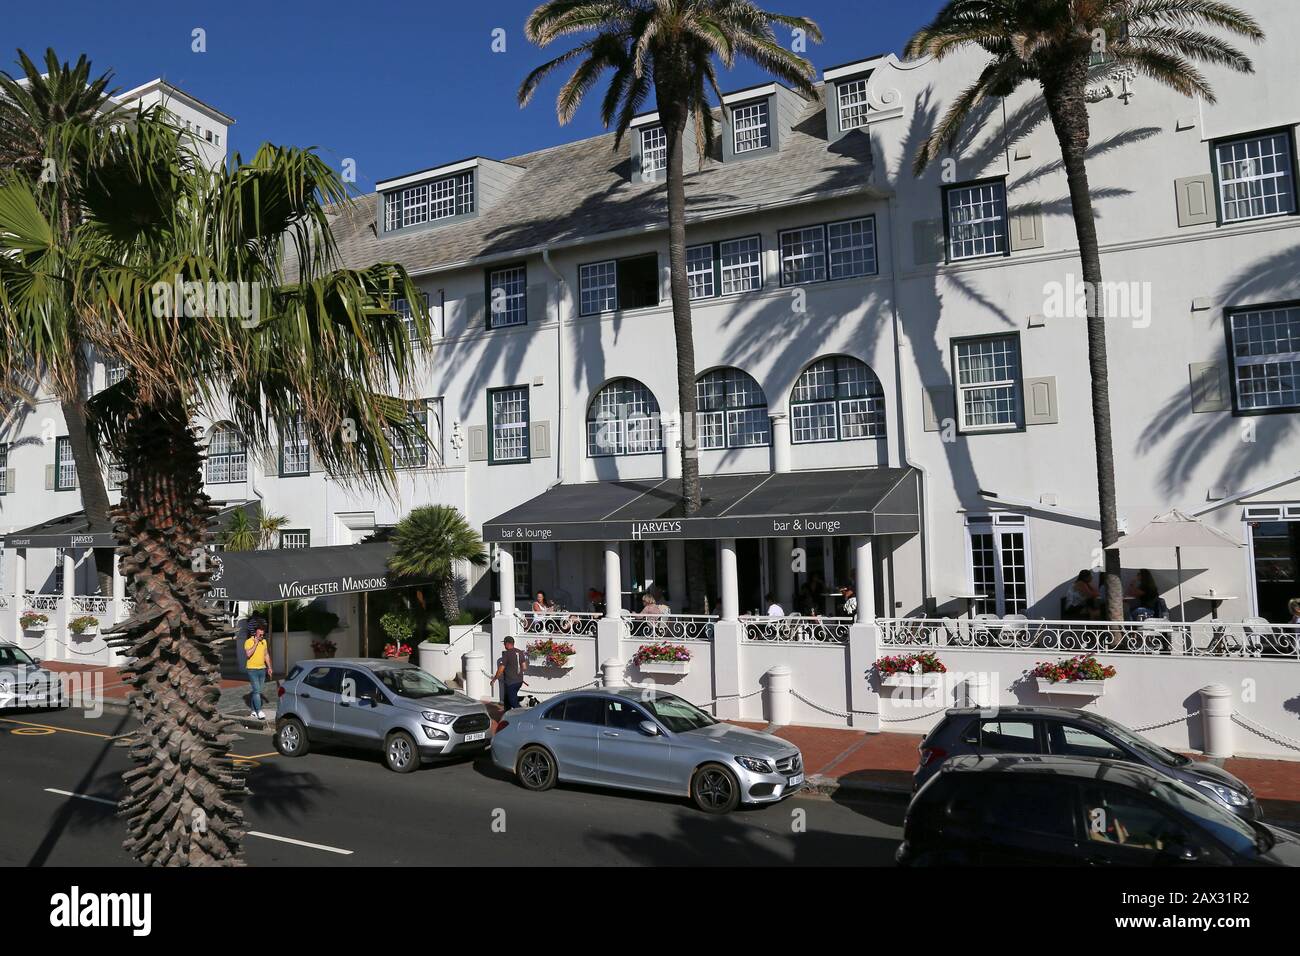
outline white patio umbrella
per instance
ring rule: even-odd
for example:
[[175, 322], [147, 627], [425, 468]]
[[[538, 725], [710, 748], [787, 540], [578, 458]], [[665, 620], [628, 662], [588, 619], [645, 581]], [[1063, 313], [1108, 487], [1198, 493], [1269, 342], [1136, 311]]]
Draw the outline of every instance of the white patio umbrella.
[[1122, 536], [1117, 542], [1109, 546], [1107, 550], [1156, 549], [1173, 549], [1176, 557], [1177, 576], [1180, 622], [1185, 621], [1185, 612], [1183, 606], [1181, 548], [1240, 548], [1244, 545], [1229, 535], [1205, 524], [1193, 517], [1175, 509], [1156, 517], [1136, 533]]

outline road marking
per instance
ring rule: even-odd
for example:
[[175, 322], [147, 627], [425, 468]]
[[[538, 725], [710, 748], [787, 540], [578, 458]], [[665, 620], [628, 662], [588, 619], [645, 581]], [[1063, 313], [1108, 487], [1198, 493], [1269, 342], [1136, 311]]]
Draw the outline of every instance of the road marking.
[[[353, 855], [354, 851], [300, 840], [257, 831], [248, 830], [246, 835], [342, 855]], [[117, 807], [118, 801], [86, 794], [82, 794], [54, 788], [45, 788], [45, 792], [72, 798], [80, 799]]]
[[56, 732], [51, 728], [25, 727], [21, 727], [10, 732], [16, 735], [31, 736], [40, 736], [51, 735]]
[[248, 830], [247, 835], [319, 850], [344, 855], [352, 855], [354, 851], [299, 840], [256, 831]]
[[117, 739], [104, 734], [72, 729], [5, 718], [0, 718], [0, 721], [24, 726], [40, 728], [53, 731], [57, 731], [109, 740]]
[[231, 755], [239, 759], [252, 760], [274, 756], [279, 756], [278, 750], [272, 752], [256, 755], [245, 756], [233, 754]]

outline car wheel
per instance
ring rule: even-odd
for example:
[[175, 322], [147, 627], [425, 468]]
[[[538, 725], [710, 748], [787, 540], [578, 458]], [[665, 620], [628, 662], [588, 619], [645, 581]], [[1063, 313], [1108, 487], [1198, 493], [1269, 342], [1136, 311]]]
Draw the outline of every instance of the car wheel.
[[405, 731], [396, 731], [389, 735], [385, 743], [384, 754], [385, 762], [389, 769], [398, 773], [406, 773], [413, 772], [420, 764], [419, 754], [413, 737]]
[[278, 722], [275, 737], [275, 744], [278, 751], [283, 755], [291, 757], [297, 757], [309, 753], [309, 741], [305, 727], [300, 720], [294, 717], [287, 717]]
[[516, 767], [516, 778], [524, 788], [538, 792], [548, 790], [555, 785], [557, 778], [557, 764], [552, 754], [543, 747], [534, 745], [523, 749], [517, 760]]
[[740, 800], [739, 784], [733, 773], [721, 764], [706, 764], [695, 771], [692, 778], [690, 790], [692, 798], [698, 807], [708, 813], [723, 814], [735, 809]]

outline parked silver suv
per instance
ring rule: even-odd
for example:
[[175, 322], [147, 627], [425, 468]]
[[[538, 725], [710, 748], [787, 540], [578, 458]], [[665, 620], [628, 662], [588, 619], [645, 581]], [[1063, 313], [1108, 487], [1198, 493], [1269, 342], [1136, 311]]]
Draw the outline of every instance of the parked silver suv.
[[307, 754], [310, 744], [331, 742], [380, 749], [389, 768], [398, 773], [412, 772], [423, 761], [480, 753], [489, 747], [494, 732], [486, 706], [448, 687], [432, 675], [411, 664], [381, 659], [333, 659], [298, 663], [280, 685], [275, 740], [278, 751], [289, 757]]

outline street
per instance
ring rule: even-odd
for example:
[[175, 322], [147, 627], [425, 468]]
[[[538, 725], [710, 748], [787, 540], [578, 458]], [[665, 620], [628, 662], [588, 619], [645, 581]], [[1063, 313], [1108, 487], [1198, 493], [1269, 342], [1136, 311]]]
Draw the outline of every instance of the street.
[[[390, 773], [375, 755], [338, 749], [290, 760], [275, 753], [269, 735], [246, 733], [234, 752], [252, 763], [246, 814], [246, 861], [252, 866], [555, 865], [826, 865], [889, 866], [901, 836], [903, 800], [848, 801], [813, 795], [796, 797], [778, 805], [712, 818], [680, 800], [565, 785], [541, 794], [527, 793], [493, 767], [490, 758], [428, 766], [409, 776]], [[125, 752], [111, 741], [131, 729], [128, 716], [107, 713], [93, 720], [78, 712], [6, 712], [0, 718], [0, 865], [63, 866], [133, 865], [121, 848], [124, 828], [112, 805], [121, 792], [120, 773], [130, 765]]]

